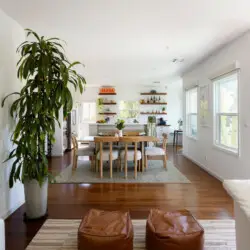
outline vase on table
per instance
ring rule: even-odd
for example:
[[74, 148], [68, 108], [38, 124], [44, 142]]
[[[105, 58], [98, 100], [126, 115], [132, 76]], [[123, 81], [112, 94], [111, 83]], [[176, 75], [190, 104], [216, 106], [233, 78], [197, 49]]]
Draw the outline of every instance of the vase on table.
[[123, 131], [122, 130], [118, 130], [118, 134], [120, 138], [121, 137], [123, 136]]

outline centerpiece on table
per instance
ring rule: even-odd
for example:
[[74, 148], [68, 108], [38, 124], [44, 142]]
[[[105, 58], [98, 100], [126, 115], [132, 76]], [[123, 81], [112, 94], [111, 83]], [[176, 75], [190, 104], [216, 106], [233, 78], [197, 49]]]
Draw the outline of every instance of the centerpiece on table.
[[115, 123], [117, 130], [118, 128], [119, 134], [118, 133], [119, 137], [122, 137], [123, 135], [123, 130], [125, 127], [125, 121], [123, 120], [118, 119], [116, 123]]

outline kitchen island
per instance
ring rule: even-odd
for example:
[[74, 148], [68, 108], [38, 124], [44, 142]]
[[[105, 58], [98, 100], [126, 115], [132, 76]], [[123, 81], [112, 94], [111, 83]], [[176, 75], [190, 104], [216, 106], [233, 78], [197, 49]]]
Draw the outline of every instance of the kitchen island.
[[[91, 136], [95, 136], [99, 134], [100, 133], [106, 133], [114, 131], [117, 131], [116, 126], [115, 124], [107, 123], [90, 123], [89, 126], [89, 135]], [[139, 123], [126, 123], [123, 131], [127, 132], [128, 131], [145, 132], [146, 134], [147, 130], [147, 124]]]

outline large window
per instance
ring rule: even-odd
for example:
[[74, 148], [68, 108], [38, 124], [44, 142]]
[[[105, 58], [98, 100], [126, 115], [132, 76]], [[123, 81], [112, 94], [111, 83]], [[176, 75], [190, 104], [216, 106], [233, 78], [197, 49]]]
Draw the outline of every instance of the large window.
[[238, 124], [238, 72], [235, 72], [213, 79], [214, 87], [214, 118], [215, 128], [214, 141], [215, 145], [219, 146], [227, 150], [232, 151], [238, 153], [239, 142], [238, 135], [239, 137]]
[[94, 102], [84, 102], [83, 105], [83, 121], [96, 121], [96, 103]]
[[197, 89], [199, 88], [195, 87], [186, 91], [186, 135], [190, 137], [197, 138]]
[[132, 118], [137, 118], [140, 112], [139, 107], [139, 102], [137, 101], [120, 101], [119, 106], [119, 117], [123, 119]]

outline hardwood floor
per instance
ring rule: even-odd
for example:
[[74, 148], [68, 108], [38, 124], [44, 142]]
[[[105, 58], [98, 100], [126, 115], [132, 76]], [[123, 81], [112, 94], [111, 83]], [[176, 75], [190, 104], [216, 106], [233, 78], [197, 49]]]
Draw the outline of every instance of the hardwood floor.
[[[168, 157], [174, 164], [191, 182], [191, 184], [91, 184], [51, 184], [49, 187], [48, 206], [49, 218], [71, 219], [76, 218], [80, 218], [91, 208], [96, 208], [110, 210], [129, 210], [133, 219], [146, 219], [150, 208], [158, 208], [170, 210], [185, 208], [189, 210], [199, 219], [224, 219], [233, 217], [233, 202], [224, 190], [221, 183], [213, 177], [208, 174], [193, 163], [174, 150], [172, 146], [168, 146]], [[14, 250], [25, 249], [44, 222], [44, 220], [28, 222], [23, 222], [23, 218], [24, 206], [22, 206], [6, 220], [6, 250]], [[72, 160], [71, 151], [63, 157], [56, 157], [49, 160], [50, 169], [55, 173], [68, 166]]]

